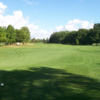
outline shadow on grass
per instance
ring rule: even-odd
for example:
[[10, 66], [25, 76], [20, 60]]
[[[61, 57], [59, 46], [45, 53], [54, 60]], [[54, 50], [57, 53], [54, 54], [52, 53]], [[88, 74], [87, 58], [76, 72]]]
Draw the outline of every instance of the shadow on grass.
[[84, 76], [74, 74], [65, 72], [64, 70], [56, 69], [44, 67], [39, 67], [41, 68], [31, 68], [30, 71], [24, 70], [5, 71], [1, 70], [0, 73], [0, 84], [2, 81], [5, 85], [4, 86], [0, 86], [0, 100], [100, 100], [100, 83], [96, 80], [89, 78], [88, 78]]

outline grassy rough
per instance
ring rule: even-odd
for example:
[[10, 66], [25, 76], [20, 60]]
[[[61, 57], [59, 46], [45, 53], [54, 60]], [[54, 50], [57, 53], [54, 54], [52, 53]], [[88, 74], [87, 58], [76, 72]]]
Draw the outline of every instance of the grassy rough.
[[100, 100], [100, 46], [75, 46], [56, 44], [48, 44], [36, 43], [38, 44], [28, 46], [14, 47], [0, 47], [0, 83], [4, 83], [4, 86], [0, 86], [0, 100]]

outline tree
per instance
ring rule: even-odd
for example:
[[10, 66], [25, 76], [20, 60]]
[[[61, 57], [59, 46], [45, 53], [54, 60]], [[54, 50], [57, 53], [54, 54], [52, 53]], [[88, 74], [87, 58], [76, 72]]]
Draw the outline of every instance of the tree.
[[7, 35], [6, 31], [7, 30], [2, 27], [0, 27], [0, 42], [6, 42], [7, 40], [6, 35]]
[[44, 42], [42, 43], [46, 43], [46, 41], [44, 37], [42, 41]]
[[67, 34], [69, 34], [69, 31], [59, 31], [61, 32], [56, 32], [51, 35], [49, 41], [51, 43], [64, 43], [64, 39]]
[[100, 42], [100, 28], [98, 28], [97, 31], [98, 36], [99, 40], [99, 44]]
[[97, 42], [99, 42], [95, 44], [97, 44], [100, 43], [100, 23], [96, 23], [95, 25], [94, 23], [94, 28], [92, 29], [96, 30], [96, 34]]
[[23, 44], [27, 41], [26, 36], [26, 34], [24, 30], [20, 29], [18, 33], [18, 38], [19, 42], [23, 42]]
[[30, 32], [28, 28], [29, 27], [22, 27], [21, 29], [25, 32], [26, 36], [25, 34], [25, 42], [28, 42], [30, 39]]
[[88, 40], [87, 38], [88, 44], [90, 44], [96, 43], [96, 46], [98, 44], [100, 39], [98, 31], [95, 27], [94, 29], [90, 29], [88, 35]]
[[72, 32], [68, 32], [64, 39], [64, 43], [67, 44], [75, 44], [77, 42], [75, 42], [77, 35], [77, 31], [70, 31]]
[[16, 29], [15, 32], [16, 30], [16, 42], [20, 42], [20, 30]]
[[35, 43], [35, 40], [37, 39], [34, 38], [30, 40], [32, 41], [30, 42]]
[[40, 42], [40, 39], [36, 39], [35, 42], [38, 43]]
[[77, 37], [76, 37], [79, 41], [80, 44], [86, 44], [86, 40], [87, 42], [86, 38], [87, 34], [88, 34], [88, 30], [86, 29], [79, 29], [77, 33]]
[[17, 42], [16, 41], [16, 32], [13, 26], [12, 25], [8, 25], [7, 30], [7, 39], [10, 44], [13, 43]]
[[96, 23], [96, 25], [95, 23], [93, 28], [95, 29], [96, 28], [100, 28], [100, 23]]
[[16, 41], [19, 42], [23, 42], [23, 45], [26, 41], [27, 43], [30, 39], [30, 33], [28, 28], [26, 27], [22, 27], [20, 30], [16, 29]]

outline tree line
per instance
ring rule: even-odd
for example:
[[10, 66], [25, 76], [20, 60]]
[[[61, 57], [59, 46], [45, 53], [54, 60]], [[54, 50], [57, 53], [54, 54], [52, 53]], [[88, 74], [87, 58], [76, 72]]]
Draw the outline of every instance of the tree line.
[[48, 43], [49, 41], [49, 39], [48, 38], [44, 39], [46, 38], [40, 39], [32, 38], [31, 41], [31, 43]]
[[6, 26], [8, 27], [3, 27], [5, 26], [1, 27], [0, 25], [0, 42], [7, 43], [5, 44], [10, 44], [18, 42], [22, 42], [24, 45], [24, 43], [29, 41], [30, 39], [30, 32], [28, 28], [29, 27], [23, 27], [19, 29], [13, 29], [15, 28], [11, 25]]
[[30, 41], [28, 42], [37, 43], [41, 43], [39, 42], [48, 43], [56, 43], [69, 44], [80, 45], [78, 44], [83, 45], [84, 45], [96, 43], [96, 44], [100, 43], [100, 25], [98, 22], [96, 25], [95, 23], [93, 29], [80, 29], [77, 31], [65, 31], [55, 32], [52, 34], [51, 35], [49, 39], [47, 38], [48, 39], [43, 38], [45, 39], [34, 39], [36, 38], [30, 39], [30, 32], [28, 28], [29, 27], [23, 27], [19, 29], [13, 29], [15, 28], [11, 25], [6, 26], [8, 27], [1, 27], [0, 25], [0, 42], [1, 42], [5, 43], [10, 44], [18, 42], [22, 42], [24, 45], [24, 43]]
[[48, 38], [44, 39], [46, 38], [40, 39], [38, 39], [34, 38], [30, 39], [30, 32], [28, 28], [29, 27], [23, 27], [19, 29], [13, 29], [15, 28], [11, 25], [6, 26], [8, 27], [2, 26], [4, 27], [0, 26], [0, 43], [11, 44], [18, 42], [22, 42], [24, 45], [25, 42], [38, 43], [42, 43], [40, 42], [44, 43], [48, 43], [49, 41], [49, 39]]
[[100, 24], [98, 23], [94, 24], [94, 25], [93, 29], [80, 29], [77, 31], [65, 31], [55, 32], [52, 34], [51, 35], [49, 41], [49, 43], [59, 43], [66, 44], [81, 45], [88, 45], [86, 44], [93, 45], [91, 44], [96, 43], [96, 46], [99, 42], [100, 44]]

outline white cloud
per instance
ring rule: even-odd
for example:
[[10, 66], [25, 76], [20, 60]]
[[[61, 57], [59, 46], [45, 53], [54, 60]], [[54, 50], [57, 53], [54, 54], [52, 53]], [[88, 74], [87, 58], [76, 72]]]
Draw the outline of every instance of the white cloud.
[[[5, 16], [1, 14], [3, 13], [0, 13], [0, 26], [6, 26], [6, 28], [9, 24], [13, 26], [14, 26], [15, 29], [19, 29], [24, 26], [27, 26], [29, 28], [31, 36], [31, 38], [35, 37], [36, 38], [47, 38], [48, 36], [48, 32], [46, 30], [42, 29], [40, 29], [38, 25], [36, 25], [33, 23], [29, 23], [29, 17], [26, 17], [26, 19], [23, 15], [22, 11], [18, 10], [20, 11], [13, 11], [13, 14], [11, 15], [7, 15]], [[0, 3], [1, 7], [0, 5], [0, 11], [2, 12], [8, 7], [5, 5], [3, 5], [3, 3]]]
[[91, 21], [90, 28], [93, 28], [94, 25]]
[[84, 28], [89, 28], [90, 26], [90, 25], [89, 21], [84, 21], [81, 23], [81, 27]]
[[74, 30], [78, 30], [78, 27], [74, 25], [72, 25], [68, 24], [64, 26], [64, 30], [73, 31]]
[[43, 29], [40, 29], [38, 25], [34, 25], [33, 23], [29, 24], [27, 26], [29, 29], [31, 33], [31, 38], [35, 37], [36, 38], [42, 38], [40, 39], [45, 38], [49, 37], [49, 35], [47, 31]]
[[38, 30], [39, 28], [39, 26], [38, 25], [34, 25], [34, 23], [30, 23], [32, 24], [28, 24], [27, 27], [29, 27], [31, 30], [32, 31]]
[[9, 15], [3, 16], [4, 15], [0, 14], [0, 26], [6, 26], [6, 27], [10, 24], [14, 26], [15, 28], [20, 29], [20, 28], [28, 23], [28, 19], [30, 18], [24, 18], [22, 12], [23, 11], [15, 11], [14, 10], [13, 15]]
[[55, 28], [55, 31], [62, 31], [67, 30], [71, 31], [76, 30], [76, 32], [79, 28], [83, 28], [88, 29], [93, 28], [93, 24], [94, 26], [93, 22], [85, 21], [77, 19], [72, 20], [68, 21], [68, 23], [64, 26], [59, 26]]
[[58, 26], [57, 28], [56, 26], [56, 31], [61, 31], [65, 28], [62, 26]]
[[66, 24], [72, 25], [75, 24], [80, 24], [82, 21], [78, 19], [75, 19], [70, 21]]
[[4, 5], [1, 1], [0, 4], [0, 14], [2, 14], [7, 7], [8, 6]]
[[34, 25], [33, 23], [28, 25], [26, 26], [28, 26], [31, 33], [31, 37], [34, 38], [32, 37], [39, 38], [45, 38], [50, 37], [50, 36], [52, 33], [58, 31], [56, 32], [61, 31], [67, 30], [71, 31], [76, 30], [76, 32], [79, 28], [83, 28], [88, 29], [93, 28], [93, 24], [94, 26], [93, 22], [85, 21], [77, 19], [72, 20], [68, 21], [68, 23], [64, 26], [59, 26], [54, 29], [55, 30], [50, 30], [49, 32], [43, 29], [40, 29], [38, 25]]
[[87, 28], [85, 29], [93, 28], [93, 22], [85, 21], [77, 19], [72, 20], [68, 21], [68, 23], [64, 26], [59, 26], [55, 28], [55, 30], [46, 31], [46, 30], [39, 28], [39, 26], [34, 24], [35, 23], [29, 23], [29, 17], [24, 17], [23, 14], [21, 10], [17, 11], [13, 11], [13, 14], [11, 15], [7, 15], [5, 17], [2, 13], [4, 12], [7, 7], [8, 6], [4, 5], [1, 1], [0, 4], [0, 26], [6, 26], [6, 27], [10, 24], [14, 26], [15, 29], [19, 29], [24, 26], [27, 26], [29, 28], [31, 36], [31, 38], [42, 38], [40, 39], [50, 37], [51, 34], [56, 31], [60, 31], [69, 30], [69, 31], [78, 30], [80, 28]]

